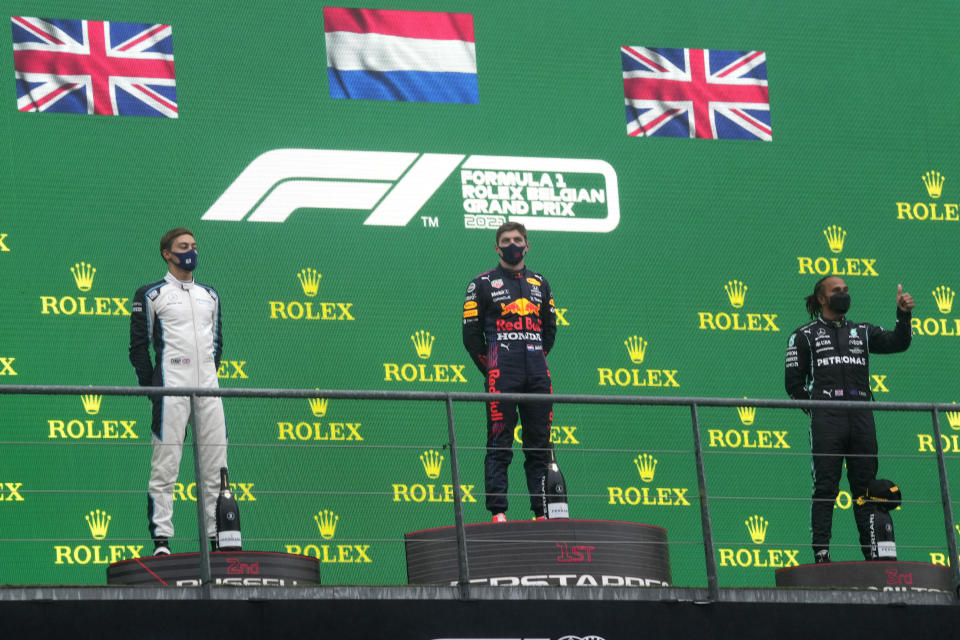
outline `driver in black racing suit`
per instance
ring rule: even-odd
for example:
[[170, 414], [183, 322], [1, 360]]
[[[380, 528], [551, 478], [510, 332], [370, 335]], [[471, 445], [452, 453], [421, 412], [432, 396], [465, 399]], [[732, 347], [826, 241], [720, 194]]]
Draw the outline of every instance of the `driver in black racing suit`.
[[[529, 248], [525, 226], [508, 221], [497, 230], [496, 250], [500, 258], [499, 266], [478, 276], [468, 285], [463, 312], [463, 343], [474, 362], [486, 378], [486, 390], [491, 393], [553, 393], [546, 356], [553, 346], [556, 330], [556, 315], [550, 287], [544, 277], [525, 268], [524, 257]], [[552, 418], [552, 403], [487, 402], [487, 450], [485, 460], [485, 480], [486, 506], [496, 522], [506, 522], [508, 478], [507, 471], [513, 455], [512, 449], [519, 408], [527, 484], [535, 517], [543, 519], [543, 503], [538, 497], [541, 478], [546, 472], [551, 450], [550, 433]]]
[[[828, 276], [817, 282], [813, 294], [806, 298], [807, 309], [813, 321], [795, 330], [790, 336], [785, 359], [785, 389], [792, 399], [869, 401], [871, 397], [869, 353], [898, 353], [907, 349], [911, 341], [911, 311], [914, 306], [913, 298], [898, 285], [896, 326], [892, 332], [866, 323], [849, 322], [845, 316], [850, 304], [849, 289], [840, 277]], [[877, 473], [877, 442], [873, 415], [870, 410], [840, 410], [816, 409], [811, 412], [812, 471], [814, 487], [811, 511], [812, 544], [816, 563], [830, 562], [829, 545], [831, 535], [833, 511], [845, 457], [851, 496], [862, 496]], [[870, 543], [868, 513], [861, 505], [854, 504], [853, 509], [864, 557], [869, 559]]]

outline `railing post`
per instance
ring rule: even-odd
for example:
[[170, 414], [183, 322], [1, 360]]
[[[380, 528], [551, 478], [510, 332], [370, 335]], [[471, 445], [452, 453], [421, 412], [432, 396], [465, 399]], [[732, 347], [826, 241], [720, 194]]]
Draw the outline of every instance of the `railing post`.
[[936, 448], [939, 478], [941, 487], [941, 496], [943, 507], [948, 555], [948, 561], [953, 579], [954, 595], [960, 597], [960, 567], [958, 561], [958, 549], [954, 526], [954, 519], [952, 511], [952, 506], [940, 430], [938, 410], [934, 409], [932, 413], [934, 437]]
[[459, 596], [461, 600], [469, 600], [469, 572], [462, 502], [461, 488], [457, 449], [456, 445], [455, 428], [452, 399], [448, 394], [446, 400], [449, 444], [450, 448], [451, 466], [455, 515], [455, 524], [458, 553], [458, 580]]
[[691, 413], [699, 495], [707, 578], [708, 598], [712, 601], [717, 601], [719, 597], [719, 590], [711, 521], [706, 484], [705, 471], [697, 407], [696, 403], [691, 405]]
[[210, 553], [208, 546], [206, 532], [206, 517], [204, 503], [203, 476], [201, 470], [199, 437], [196, 425], [195, 413], [197, 402], [197, 396], [191, 396], [191, 431], [193, 443], [194, 463], [197, 509], [201, 589], [205, 599], [210, 597], [211, 580]]

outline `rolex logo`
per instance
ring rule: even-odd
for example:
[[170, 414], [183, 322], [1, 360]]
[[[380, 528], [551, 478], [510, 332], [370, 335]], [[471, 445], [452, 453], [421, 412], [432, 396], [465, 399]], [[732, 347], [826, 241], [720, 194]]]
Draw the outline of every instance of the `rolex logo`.
[[927, 171], [921, 178], [925, 186], [930, 197], [936, 199], [941, 196], [944, 177], [938, 171]]
[[420, 330], [410, 337], [415, 347], [418, 357], [422, 359], [429, 359], [431, 355], [432, 349], [435, 339], [428, 331]]
[[112, 517], [100, 509], [96, 509], [85, 516], [93, 538], [100, 541], [106, 537], [109, 525]]
[[316, 522], [321, 536], [325, 540], [329, 540], [334, 537], [336, 528], [339, 518], [334, 512], [324, 509], [314, 516]]
[[737, 407], [738, 414], [743, 425], [748, 426], [752, 425], [754, 421], [757, 409], [756, 407]]
[[955, 293], [950, 287], [940, 285], [932, 293], [936, 301], [939, 311], [944, 314], [948, 314], [951, 312], [954, 299]]
[[645, 452], [637, 457], [634, 461], [642, 481], [645, 482], [650, 482], [654, 479], [655, 469], [659, 461]]
[[827, 240], [830, 251], [836, 254], [838, 254], [842, 252], [847, 232], [837, 225], [832, 225], [823, 231], [823, 232]]
[[960, 430], [960, 411], [946, 411], [945, 414], [947, 418], [950, 427], [955, 430]]
[[96, 268], [84, 262], [80, 262], [70, 269], [79, 290], [83, 292], [91, 291], [94, 277], [96, 272]]
[[444, 457], [438, 452], [434, 450], [429, 450], [420, 455], [420, 460], [423, 465], [425, 471], [428, 478], [433, 479], [439, 478]]
[[317, 417], [324, 417], [328, 407], [329, 400], [325, 398], [309, 398], [308, 401], [313, 415]]
[[766, 533], [768, 525], [768, 521], [761, 516], [757, 515], [753, 515], [745, 521], [752, 542], [756, 544], [764, 544]]
[[315, 269], [309, 268], [304, 268], [296, 275], [300, 281], [305, 295], [309, 297], [314, 297], [318, 294], [319, 283], [322, 276]]
[[634, 364], [641, 364], [643, 361], [648, 343], [641, 337], [637, 336], [631, 336], [623, 343], [626, 345], [630, 359]]
[[738, 309], [743, 307], [745, 300], [745, 295], [748, 288], [743, 282], [736, 280], [731, 280], [724, 287], [730, 302], [733, 307]]
[[99, 412], [103, 395], [98, 395], [89, 394], [87, 395], [82, 395], [81, 400], [83, 407], [87, 414], [91, 415], [95, 415]]

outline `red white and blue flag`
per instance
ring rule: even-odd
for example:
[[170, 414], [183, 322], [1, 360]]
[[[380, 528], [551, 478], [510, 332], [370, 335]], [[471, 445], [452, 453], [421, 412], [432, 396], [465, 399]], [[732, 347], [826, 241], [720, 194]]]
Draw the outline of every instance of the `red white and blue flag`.
[[739, 51], [623, 46], [621, 52], [628, 135], [717, 139], [772, 140], [772, 133], [765, 52], [759, 51]]
[[479, 104], [479, 97], [473, 19], [471, 14], [324, 7], [323, 11], [330, 97], [334, 98]]
[[172, 29], [170, 25], [39, 18], [14, 16], [12, 20], [14, 60], [18, 110], [25, 112], [46, 112], [163, 117], [176, 118], [178, 113], [174, 71]]

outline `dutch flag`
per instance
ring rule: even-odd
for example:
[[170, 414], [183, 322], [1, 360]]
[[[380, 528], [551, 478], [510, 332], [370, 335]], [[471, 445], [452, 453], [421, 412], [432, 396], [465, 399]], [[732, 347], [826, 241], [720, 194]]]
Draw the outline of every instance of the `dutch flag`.
[[471, 14], [341, 8], [325, 7], [323, 11], [330, 97], [336, 98], [478, 104], [479, 99], [473, 19]]

